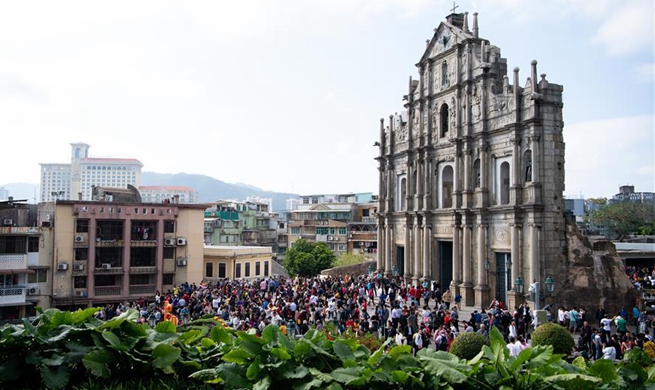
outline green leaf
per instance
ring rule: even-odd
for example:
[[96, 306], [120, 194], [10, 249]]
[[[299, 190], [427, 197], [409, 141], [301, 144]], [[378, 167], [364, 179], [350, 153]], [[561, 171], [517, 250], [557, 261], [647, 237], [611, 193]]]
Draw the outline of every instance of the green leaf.
[[573, 360], [572, 364], [577, 367], [582, 369], [586, 369], [587, 368], [587, 364], [585, 359], [581, 356], [579, 356]]
[[69, 380], [69, 374], [67, 365], [61, 365], [57, 367], [51, 367], [43, 365], [39, 367], [42, 381], [45, 386], [50, 389], [59, 389], [63, 388], [68, 384]]
[[218, 375], [225, 383], [227, 388], [248, 388], [252, 385], [250, 381], [244, 376], [246, 368], [243, 366], [232, 363], [225, 363], [220, 365], [217, 369]]
[[308, 390], [312, 388], [313, 387], [318, 387], [323, 386], [324, 382], [317, 378], [313, 378], [311, 381], [299, 384], [297, 384], [293, 385], [293, 389], [296, 390]]
[[104, 378], [110, 378], [110, 372], [106, 364], [113, 362], [115, 358], [112, 353], [108, 350], [94, 350], [86, 355], [83, 359], [83, 363], [86, 368], [90, 370], [92, 374]]
[[21, 361], [17, 356], [11, 359], [4, 362], [0, 367], [0, 378], [2, 378], [2, 381], [8, 382], [16, 380], [20, 378], [23, 373], [20, 367]]
[[286, 379], [299, 379], [303, 378], [309, 374], [309, 372], [308, 368], [302, 365], [298, 365], [300, 366], [295, 366], [293, 370], [286, 370], [282, 372], [281, 373], [281, 377], [285, 378]]
[[403, 371], [397, 370], [395, 370], [391, 373], [393, 381], [402, 384], [406, 384], [409, 377], [409, 374]]
[[232, 345], [232, 338], [230, 334], [224, 329], [222, 325], [218, 325], [213, 327], [210, 334], [213, 341], [217, 343], [223, 343], [228, 345]]
[[253, 389], [254, 390], [269, 390], [272, 381], [270, 376], [266, 375], [266, 376], [256, 383], [254, 384]]
[[578, 374], [560, 374], [546, 377], [542, 377], [544, 381], [552, 383], [565, 383], [567, 388], [590, 388], [591, 385], [595, 387], [600, 384], [603, 383], [602, 379], [593, 376]]
[[180, 357], [181, 353], [180, 349], [167, 344], [159, 344], [152, 352], [152, 363], [153, 367], [162, 369], [166, 367], [170, 366]]
[[281, 332], [278, 326], [276, 325], [268, 325], [263, 330], [261, 335], [261, 339], [266, 343], [272, 343], [273, 341], [277, 341], [278, 337]]
[[63, 355], [54, 355], [49, 358], [45, 358], [41, 361], [43, 365], [52, 366], [58, 366], [64, 363], [65, 360]]
[[361, 386], [365, 384], [366, 380], [365, 378], [361, 376], [362, 368], [360, 367], [351, 367], [347, 368], [338, 368], [332, 371], [331, 375], [336, 381], [344, 384], [350, 386]]
[[94, 314], [103, 309], [99, 307], [94, 307], [96, 308], [87, 308], [83, 310], [78, 310], [72, 313], [72, 323], [76, 325], [80, 324], [91, 318], [93, 318]]
[[303, 340], [301, 340], [295, 344], [293, 348], [293, 352], [296, 357], [300, 359], [304, 358], [313, 350], [310, 344]]
[[245, 350], [240, 348], [235, 348], [222, 357], [224, 361], [239, 364], [244, 364], [250, 361], [253, 356], [252, 354]]
[[611, 383], [618, 378], [617, 370], [615, 365], [614, 365], [613, 361], [606, 359], [598, 359], [589, 367], [588, 372], [590, 375], [601, 378], [604, 383]]
[[[333, 342], [333, 350], [336, 355], [343, 361], [350, 359], [355, 360], [355, 356], [351, 347], [347, 345], [342, 340], [338, 339]], [[351, 340], [354, 341], [356, 340]]]
[[121, 340], [117, 335], [112, 332], [108, 331], [106, 331], [101, 333], [102, 338], [108, 342], [110, 346], [115, 347], [120, 347], [121, 345]]
[[450, 383], [464, 383], [469, 377], [464, 373], [469, 371], [470, 367], [466, 364], [460, 363], [459, 359], [455, 356], [442, 351], [436, 351], [433, 356], [420, 356], [419, 359], [423, 364], [424, 369], [436, 377], [444, 379]]
[[156, 325], [154, 329], [156, 332], [163, 333], [176, 333], [177, 331], [175, 324], [174, 324], [170, 321], [161, 321]]
[[397, 360], [399, 356], [404, 355], [410, 354], [411, 352], [411, 346], [407, 345], [396, 345], [389, 350], [388, 356], [395, 360]]
[[190, 378], [196, 379], [208, 383], [218, 383], [224, 381], [220, 376], [219, 368], [213, 368], [211, 369], [206, 369], [197, 371], [191, 374]]
[[271, 349], [270, 354], [281, 360], [287, 360], [291, 359], [291, 355], [284, 349], [276, 347]]
[[255, 359], [249, 366], [246, 372], [246, 378], [252, 381], [257, 378], [261, 370], [261, 362], [259, 359]]

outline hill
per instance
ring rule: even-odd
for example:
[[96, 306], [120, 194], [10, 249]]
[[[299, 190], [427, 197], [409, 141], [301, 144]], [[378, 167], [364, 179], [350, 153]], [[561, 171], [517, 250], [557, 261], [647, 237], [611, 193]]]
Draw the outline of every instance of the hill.
[[286, 200], [289, 198], [297, 198], [298, 194], [272, 192], [263, 190], [253, 186], [241, 183], [234, 184], [226, 183], [208, 176], [195, 174], [177, 173], [179, 174], [164, 174], [152, 172], [143, 172], [141, 176], [141, 185], [147, 186], [152, 185], [169, 186], [187, 186], [195, 189], [198, 193], [200, 202], [213, 202], [219, 200], [226, 200], [230, 199], [241, 200], [245, 200], [249, 196], [256, 196], [273, 199], [273, 211], [283, 211], [286, 207]]

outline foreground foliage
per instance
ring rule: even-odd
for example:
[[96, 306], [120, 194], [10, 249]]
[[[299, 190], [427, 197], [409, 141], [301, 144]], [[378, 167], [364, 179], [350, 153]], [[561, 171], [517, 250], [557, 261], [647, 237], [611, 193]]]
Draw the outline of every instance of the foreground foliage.
[[532, 346], [543, 345], [552, 345], [554, 353], [567, 355], [571, 353], [575, 345], [575, 342], [573, 337], [566, 328], [556, 323], [548, 322], [537, 327], [532, 335]]
[[44, 312], [34, 321], [0, 328], [0, 385], [4, 388], [27, 388], [130, 389], [134, 388], [249, 389], [430, 389], [437, 388], [470, 389], [616, 389], [655, 388], [655, 367], [641, 350], [632, 351], [618, 364], [603, 360], [588, 364], [580, 357], [569, 364], [549, 346], [539, 346], [522, 351], [517, 358], [510, 357], [501, 333], [494, 328], [490, 334], [490, 341], [473, 359], [467, 360], [446, 352], [423, 349], [413, 356], [409, 346], [392, 346], [390, 340], [372, 351], [354, 339], [335, 338], [331, 340], [326, 333], [311, 330], [299, 339], [288, 338], [275, 326], [267, 326], [261, 335], [227, 329], [212, 319], [196, 321], [180, 332], [171, 322], [164, 322], [153, 328], [133, 322], [139, 315], [132, 310], [105, 323], [92, 317], [97, 309], [88, 309], [71, 313], [52, 309]]
[[483, 335], [473, 332], [466, 332], [460, 334], [452, 343], [450, 347], [450, 352], [460, 358], [469, 360], [475, 358], [480, 352], [483, 346], [489, 344], [488, 339]]

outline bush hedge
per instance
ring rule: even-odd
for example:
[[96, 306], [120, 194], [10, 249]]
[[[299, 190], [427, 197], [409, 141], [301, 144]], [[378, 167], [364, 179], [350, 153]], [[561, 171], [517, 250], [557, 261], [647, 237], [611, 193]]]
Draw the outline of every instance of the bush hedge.
[[574, 339], [567, 329], [556, 323], [549, 322], [538, 326], [532, 334], [532, 346], [541, 346], [551, 345], [553, 348], [553, 352], [557, 354], [563, 354], [566, 356], [570, 355], [575, 344]]
[[467, 332], [465, 333], [461, 333], [451, 342], [450, 352], [460, 358], [469, 360], [472, 359], [479, 354], [484, 345], [489, 345], [489, 340], [484, 336], [474, 332]]

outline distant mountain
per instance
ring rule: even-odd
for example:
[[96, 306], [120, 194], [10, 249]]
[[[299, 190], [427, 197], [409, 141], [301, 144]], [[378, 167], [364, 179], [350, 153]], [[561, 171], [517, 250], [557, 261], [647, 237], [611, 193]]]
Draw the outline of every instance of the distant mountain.
[[16, 200], [27, 200], [31, 203], [36, 203], [39, 199], [39, 185], [30, 183], [9, 183], [0, 185], [0, 189], [3, 188], [8, 191], [8, 196], [12, 196]]
[[298, 194], [272, 192], [263, 190], [253, 186], [241, 183], [234, 184], [226, 183], [208, 176], [195, 174], [177, 173], [179, 174], [163, 174], [151, 172], [143, 172], [141, 176], [141, 185], [148, 186], [187, 186], [195, 189], [198, 193], [200, 202], [213, 202], [219, 200], [244, 200], [249, 196], [256, 196], [273, 199], [273, 211], [284, 211], [286, 207], [286, 200], [290, 198], [298, 198]]

